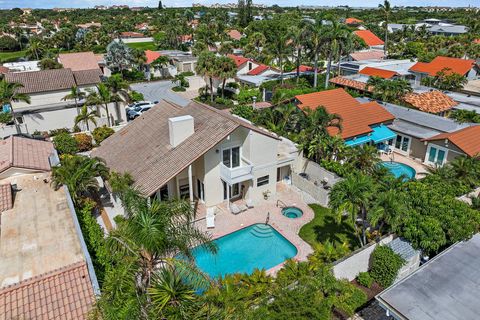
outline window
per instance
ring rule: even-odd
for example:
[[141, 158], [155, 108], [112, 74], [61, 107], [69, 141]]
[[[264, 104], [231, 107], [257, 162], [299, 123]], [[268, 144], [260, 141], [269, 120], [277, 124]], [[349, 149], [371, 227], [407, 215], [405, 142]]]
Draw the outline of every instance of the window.
[[168, 187], [169, 186], [165, 185], [164, 186], [160, 188], [159, 194], [160, 198], [160, 201], [165, 201], [169, 199]]
[[228, 149], [224, 149], [222, 153], [222, 160], [224, 165], [229, 168], [235, 168], [240, 166], [240, 147], [235, 147]]
[[[229, 195], [228, 195], [230, 199], [240, 196], [240, 185], [241, 184], [237, 183], [230, 186], [229, 187]], [[224, 200], [227, 200], [227, 184], [223, 181], [222, 180], [223, 188]]]
[[188, 199], [190, 195], [189, 194], [189, 186], [187, 183], [186, 185], [182, 185], [179, 187], [180, 197], [182, 199]]
[[443, 149], [438, 147], [430, 146], [428, 153], [427, 161], [431, 164], [440, 166], [444, 164], [447, 152], [447, 151]]
[[269, 184], [269, 176], [267, 175], [262, 177], [261, 177], [257, 179], [257, 187], [260, 186], [266, 185]]
[[396, 139], [395, 140], [395, 148], [400, 151], [402, 151], [406, 153], [408, 152], [410, 145], [410, 138], [405, 136], [397, 135]]

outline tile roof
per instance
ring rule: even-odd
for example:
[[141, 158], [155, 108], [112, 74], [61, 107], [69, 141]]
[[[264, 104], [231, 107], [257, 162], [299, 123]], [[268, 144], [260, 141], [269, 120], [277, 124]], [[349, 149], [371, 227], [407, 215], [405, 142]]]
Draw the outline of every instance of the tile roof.
[[340, 76], [330, 79], [330, 82], [337, 85], [351, 88], [363, 91], [366, 91], [366, 83], [359, 81], [354, 80]]
[[162, 55], [159, 52], [148, 50], [145, 51], [146, 59], [146, 64], [150, 64], [160, 57]]
[[365, 67], [358, 73], [365, 75], [372, 76], [376, 76], [380, 77], [384, 79], [390, 79], [394, 77], [395, 76], [399, 75], [398, 73], [394, 71], [377, 68], [371, 67]]
[[232, 54], [228, 54], [227, 56], [232, 59], [233, 59], [237, 66], [237, 68], [239, 68], [244, 64], [249, 61], [251, 61], [250, 59], [242, 56], [237, 56]]
[[432, 90], [432, 91], [420, 93], [409, 93], [404, 96], [403, 100], [411, 105], [416, 108], [422, 111], [436, 114], [445, 111], [452, 109], [455, 106], [459, 104], [447, 95], [440, 91], [436, 90]]
[[429, 141], [442, 140], [447, 139], [456, 146], [460, 149], [466, 154], [471, 157], [478, 156], [480, 155], [480, 125], [475, 125], [453, 132], [447, 133], [443, 133], [424, 140]]
[[177, 37], [179, 41], [183, 43], [192, 41], [192, 35], [188, 34], [184, 35], [181, 35]]
[[270, 70], [270, 67], [266, 65], [262, 64], [257, 67], [251, 70], [246, 74], [249, 75], [259, 75], [263, 73], [268, 70]]
[[421, 73], [425, 73], [431, 76], [436, 76], [437, 73], [445, 69], [449, 69], [449, 72], [457, 73], [463, 76], [467, 74], [475, 65], [475, 60], [469, 59], [464, 59], [454, 58], [448, 57], [438, 56], [429, 63], [419, 62], [410, 68], [410, 71]]
[[227, 33], [231, 39], [236, 40], [240, 40], [242, 38], [242, 34], [237, 30], [233, 29], [231, 31], [230, 29]]
[[50, 171], [49, 157], [54, 150], [53, 144], [50, 142], [14, 136], [8, 138], [0, 141], [0, 173], [3, 172], [12, 167], [34, 170], [46, 171]]
[[19, 89], [18, 92], [28, 94], [53, 91], [69, 89], [76, 84], [72, 71], [69, 69], [56, 69], [52, 70], [48, 70], [12, 73], [7, 73], [4, 78], [9, 82], [16, 82], [21, 83], [24, 87]]
[[79, 262], [54, 271], [27, 280], [0, 290], [0, 315], [2, 315], [2, 319], [34, 319], [38, 320], [63, 319], [86, 319], [89, 311], [94, 301], [93, 289], [90, 280], [85, 262]]
[[354, 25], [358, 24], [363, 23], [363, 20], [362, 20], [355, 18], [346, 18], [345, 23], [348, 25]]
[[7, 210], [11, 209], [13, 206], [13, 201], [11, 184], [0, 184], [0, 213]]
[[[314, 71], [314, 67], [304, 65], [300, 65], [298, 69], [299, 69], [299, 72], [305, 72]], [[292, 72], [297, 72], [297, 68], [296, 68], [291, 71]]]
[[146, 36], [142, 33], [136, 32], [121, 32], [120, 35], [121, 37], [126, 38], [142, 38]]
[[350, 56], [353, 60], [357, 61], [370, 60], [382, 59], [386, 56], [385, 55], [383, 50], [367, 50], [363, 51], [359, 51], [351, 53]]
[[102, 71], [98, 68], [97, 69], [74, 71], [73, 73], [77, 86], [90, 85], [95, 85], [100, 83], [101, 82], [101, 78], [103, 75]]
[[354, 31], [354, 34], [361, 38], [366, 44], [366, 45], [371, 47], [373, 46], [377, 46], [384, 45], [384, 41], [382, 40], [372, 32], [369, 30], [358, 30]]
[[[362, 104], [350, 95], [344, 90], [340, 88], [331, 90], [324, 91], [301, 95], [295, 97], [299, 102], [298, 107], [303, 110], [310, 108], [316, 108], [320, 106], [324, 107], [328, 113], [339, 115], [342, 119], [342, 130], [340, 134], [343, 139], [345, 139], [368, 133], [373, 130], [369, 127], [373, 125], [393, 121], [395, 117], [375, 102], [370, 102]], [[329, 134], [334, 135], [339, 133], [337, 128], [328, 128]]]
[[[92, 151], [91, 155], [104, 159], [110, 168], [118, 172], [129, 172], [134, 179], [136, 187], [145, 195], [151, 195], [166, 183], [239, 127], [244, 127], [276, 139], [276, 137], [235, 116], [196, 102], [192, 102], [185, 107], [181, 108], [174, 104], [165, 101], [161, 102], [104, 141], [99, 148]], [[170, 146], [168, 118], [189, 115], [194, 118], [194, 133], [179, 145], [175, 147]]]
[[76, 53], [59, 54], [58, 61], [62, 64], [65, 69], [70, 69], [75, 72], [76, 71], [99, 69], [98, 62], [93, 52], [80, 52]]

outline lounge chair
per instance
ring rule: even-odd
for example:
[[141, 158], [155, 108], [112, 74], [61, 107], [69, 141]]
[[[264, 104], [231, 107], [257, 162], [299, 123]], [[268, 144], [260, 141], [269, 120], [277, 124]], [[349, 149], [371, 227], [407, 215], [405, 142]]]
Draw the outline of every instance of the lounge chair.
[[248, 208], [250, 209], [254, 207], [254, 201], [252, 199], [247, 199], [246, 202], [247, 209]]
[[239, 207], [239, 208], [241, 211], [242, 212], [247, 210], [248, 208], [245, 204], [241, 204]]
[[234, 215], [235, 213], [235, 215], [240, 213], [242, 211], [237, 205], [232, 203], [231, 205], [230, 203], [230, 210]]
[[214, 228], [215, 226], [215, 214], [216, 208], [214, 207], [210, 207], [212, 208], [207, 208], [206, 219], [207, 228]]

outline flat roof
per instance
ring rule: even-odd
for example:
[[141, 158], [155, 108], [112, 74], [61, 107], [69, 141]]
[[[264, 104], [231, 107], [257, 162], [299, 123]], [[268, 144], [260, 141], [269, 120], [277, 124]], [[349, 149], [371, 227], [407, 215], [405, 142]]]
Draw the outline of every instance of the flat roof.
[[16, 184], [21, 191], [16, 192], [14, 201], [13, 208], [1, 213], [0, 238], [0, 288], [17, 283], [78, 262], [85, 260], [67, 201], [67, 197], [63, 188], [55, 191], [49, 183], [45, 183], [42, 179], [49, 178], [50, 173], [42, 173], [17, 176], [2, 180], [2, 183], [9, 183]]
[[380, 293], [376, 298], [382, 306], [387, 308], [401, 319], [443, 320], [472, 319], [477, 319], [480, 312], [480, 305], [479, 301], [480, 291], [480, 234], [476, 234], [470, 240], [457, 243], [440, 254], [410, 275]]

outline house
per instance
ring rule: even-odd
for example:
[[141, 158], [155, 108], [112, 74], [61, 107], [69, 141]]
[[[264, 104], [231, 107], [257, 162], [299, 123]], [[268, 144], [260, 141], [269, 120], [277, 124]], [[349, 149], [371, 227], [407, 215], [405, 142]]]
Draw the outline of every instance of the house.
[[476, 234], [470, 240], [459, 242], [450, 247], [422, 266], [413, 273], [388, 288], [376, 296], [378, 303], [386, 311], [386, 316], [398, 320], [415, 320], [420, 319], [424, 320], [451, 319], [477, 319], [480, 312], [480, 305], [477, 300], [480, 293], [480, 267], [480, 235]]
[[358, 30], [354, 31], [354, 34], [363, 40], [367, 46], [371, 49], [383, 49], [384, 45], [384, 41], [382, 40], [372, 32], [369, 30]]
[[243, 35], [237, 30], [233, 29], [227, 31], [227, 35], [233, 40], [240, 41]]
[[227, 56], [234, 60], [237, 66], [237, 75], [241, 75], [246, 74], [252, 70], [255, 69], [260, 66], [260, 63], [256, 62], [252, 59], [241, 56], [237, 56], [232, 54], [230, 54]]
[[384, 59], [386, 53], [382, 50], [369, 49], [367, 50], [362, 50], [354, 52], [349, 54], [349, 59], [346, 61], [355, 61], [374, 60], [380, 60]]
[[[191, 72], [195, 73], [195, 70], [197, 63], [198, 58], [194, 56], [190, 53], [177, 50], [163, 50], [158, 52], [162, 55], [168, 56], [175, 67], [178, 73], [187, 72]], [[173, 76], [177, 73], [169, 68], [169, 73]]]
[[94, 53], [90, 51], [90, 52], [65, 53], [60, 53], [58, 57], [58, 62], [66, 69], [70, 69], [74, 72], [90, 70], [100, 70], [98, 60]]
[[361, 70], [360, 70], [359, 74], [365, 75], [369, 77], [379, 77], [385, 79], [393, 79], [397, 78], [401, 75], [395, 71], [383, 69], [372, 67], [366, 67]]
[[279, 74], [280, 72], [281, 71], [277, 69], [263, 64], [260, 64], [259, 66], [247, 72], [247, 75], [254, 76], [258, 75], [262, 75]]
[[407, 103], [413, 107], [418, 109], [421, 111], [435, 114], [443, 116], [447, 114], [447, 112], [458, 105], [460, 104], [446, 94], [438, 90], [432, 89], [428, 91], [417, 91], [407, 94], [403, 97], [403, 101]]
[[111, 169], [121, 173], [126, 172], [130, 173], [135, 181], [134, 186], [144, 195], [160, 199], [183, 198], [199, 201], [210, 207], [239, 198], [257, 200], [262, 198], [264, 193], [276, 194], [276, 182], [290, 175], [290, 167], [297, 156], [297, 152], [285, 154], [282, 150], [282, 140], [275, 135], [255, 126], [243, 119], [200, 103], [193, 102], [182, 108], [167, 101], [163, 101], [102, 142], [101, 146], [92, 152], [92, 156], [102, 158]]
[[[23, 132], [32, 133], [36, 131], [43, 131], [67, 127], [71, 129], [74, 125], [74, 118], [78, 114], [76, 108], [74, 100], [63, 100], [70, 92], [72, 87], [76, 86], [83, 91], [90, 89], [94, 90], [96, 85], [101, 82], [102, 71], [98, 69], [72, 71], [71, 69], [60, 69], [25, 72], [9, 73], [5, 75], [5, 79], [9, 82], [16, 82], [23, 85], [18, 92], [26, 94], [30, 97], [31, 103], [27, 104], [23, 102], [13, 102], [12, 105], [16, 113], [17, 121], [20, 125]], [[126, 119], [125, 111], [118, 109], [111, 113], [112, 118], [116, 121], [120, 122]], [[99, 107], [98, 112], [101, 119], [97, 119], [98, 125], [103, 125], [107, 122], [105, 109]], [[2, 127], [1, 135], [6, 136], [13, 133], [6, 131], [7, 127]]]
[[427, 77], [433, 77], [437, 75], [437, 73], [443, 71], [454, 73], [464, 76], [469, 80], [474, 80], [480, 78], [480, 69], [475, 60], [469, 59], [464, 59], [438, 56], [428, 63], [418, 62], [410, 68], [410, 72], [415, 75], [415, 81], [418, 85], [421, 81], [421, 80]]
[[350, 17], [351, 18], [346, 18], [345, 20], [345, 24], [351, 26], [358, 26], [365, 22], [364, 21], [359, 19]]
[[343, 138], [348, 146], [355, 146], [365, 144], [380, 144], [395, 138], [397, 135], [386, 126], [392, 123], [395, 117], [376, 102], [372, 101], [364, 103], [359, 102], [344, 90], [340, 88], [330, 90], [295, 96], [295, 103], [299, 109], [303, 110], [324, 107], [329, 114], [338, 114], [341, 118], [342, 131], [335, 127], [326, 128], [330, 135], [338, 135]]
[[[342, 75], [346, 76], [358, 74], [363, 74], [367, 76], [374, 75], [378, 75], [382, 77], [388, 74], [396, 78], [401, 78], [413, 81], [414, 77], [409, 70], [415, 63], [407, 59], [400, 60], [394, 59], [370, 59], [368, 60], [348, 61], [340, 63], [340, 70]], [[363, 71], [361, 70], [367, 69], [367, 71]]]
[[138, 32], [121, 32], [119, 38], [121, 39], [138, 38], [143, 38], [146, 36], [142, 33]]
[[51, 142], [42, 141], [18, 137], [10, 137], [0, 142], [0, 206], [1, 210], [0, 241], [0, 315], [5, 319], [85, 319], [95, 300], [95, 295], [99, 293], [99, 287], [90, 257], [81, 232], [70, 196], [65, 187], [54, 191], [49, 182], [51, 178], [51, 160], [59, 161]]
[[91, 23], [80, 24], [76, 25], [78, 28], [86, 30], [93, 28], [98, 28], [102, 27], [102, 25], [101, 23], [93, 22], [89, 22]]
[[[429, 165], [436, 164], [442, 164], [453, 159], [458, 156], [466, 153], [458, 148], [454, 143], [445, 143], [445, 135], [453, 134], [469, 127], [469, 124], [461, 124], [451, 119], [388, 103], [386, 103], [381, 106], [390, 113], [394, 115], [395, 119], [392, 123], [388, 125], [389, 129], [396, 133], [396, 138], [387, 143], [395, 152]], [[476, 143], [477, 139], [473, 136], [470, 136], [470, 143]], [[472, 134], [473, 131], [468, 131], [461, 135]], [[430, 148], [435, 144], [439, 145], [433, 150]], [[461, 147], [465, 148], [464, 144], [460, 141]], [[471, 153], [470, 149], [466, 150]]]
[[434, 25], [430, 27], [429, 26], [428, 30], [431, 34], [435, 35], [452, 36], [462, 35], [468, 33], [469, 28], [463, 25]]

